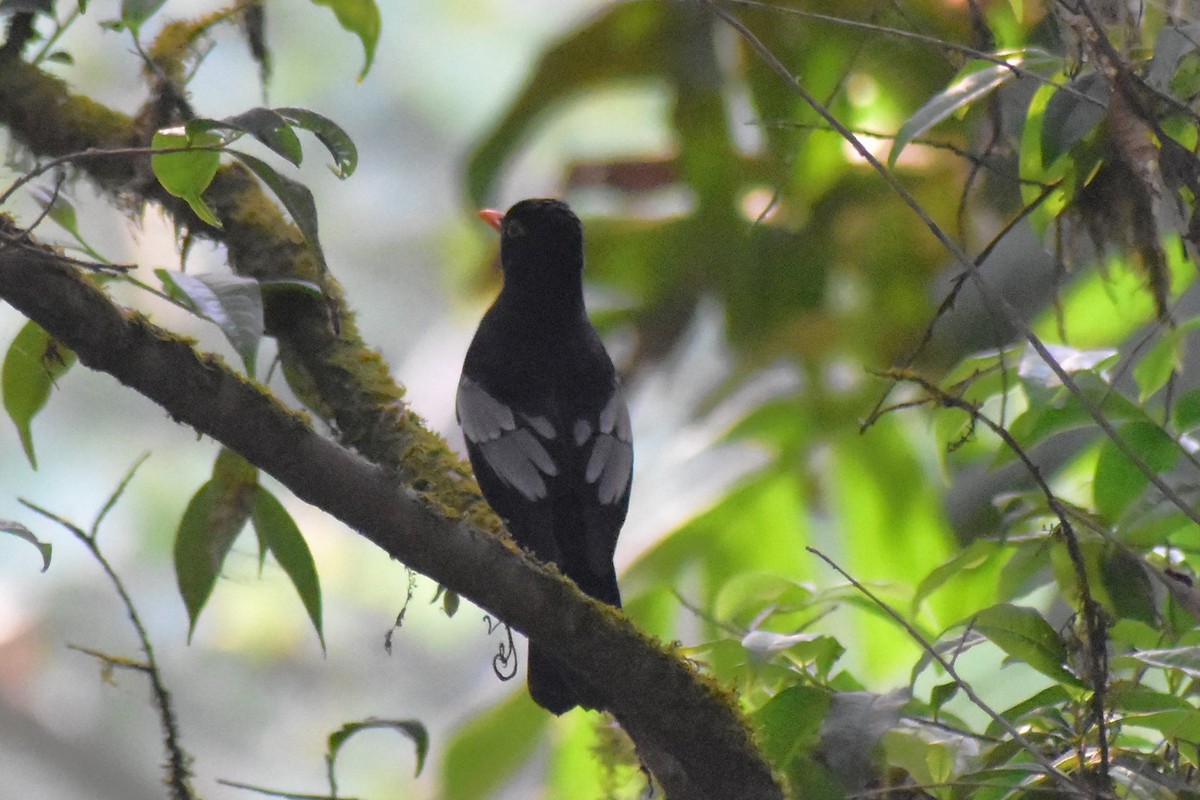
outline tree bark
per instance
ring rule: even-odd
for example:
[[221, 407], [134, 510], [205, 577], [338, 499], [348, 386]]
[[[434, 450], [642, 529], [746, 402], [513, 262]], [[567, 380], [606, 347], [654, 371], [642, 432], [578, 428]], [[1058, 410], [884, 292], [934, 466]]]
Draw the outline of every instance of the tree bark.
[[290, 489], [296, 496], [332, 514], [398, 560], [468, 598], [522, 632], [554, 649], [608, 698], [609, 708], [634, 740], [647, 763], [673, 798], [783, 798], [782, 792], [756, 748], [731, 695], [634, 628], [623, 615], [588, 598], [552, 570], [537, 564], [507, 539], [495, 535], [398, 482], [394, 473], [315, 433], [304, 416], [288, 409], [257, 385], [137, 313], [120, 309], [105, 293], [50, 252], [15, 243], [20, 231], [5, 221], [7, 244], [0, 248], [0, 296], [77, 353], [83, 365], [106, 372], [160, 405], [175, 419], [235, 450]]

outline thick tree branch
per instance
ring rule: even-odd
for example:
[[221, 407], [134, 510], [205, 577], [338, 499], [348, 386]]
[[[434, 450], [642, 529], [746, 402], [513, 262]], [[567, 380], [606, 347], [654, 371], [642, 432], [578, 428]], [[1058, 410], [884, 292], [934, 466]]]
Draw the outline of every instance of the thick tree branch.
[[583, 595], [571, 584], [527, 558], [513, 544], [462, 518], [455, 518], [397, 481], [395, 475], [314, 432], [304, 417], [284, 407], [266, 391], [136, 313], [119, 309], [102, 291], [51, 255], [8, 246], [0, 250], [0, 296], [76, 352], [82, 364], [108, 373], [162, 406], [173, 418], [235, 450], [289, 488], [296, 496], [329, 512], [405, 564], [465, 596], [522, 631], [553, 648], [607, 697], [610, 707], [672, 797], [724, 798], [782, 798], [782, 793], [755, 747], [730, 697], [681, 660], [639, 633], [623, 616]]

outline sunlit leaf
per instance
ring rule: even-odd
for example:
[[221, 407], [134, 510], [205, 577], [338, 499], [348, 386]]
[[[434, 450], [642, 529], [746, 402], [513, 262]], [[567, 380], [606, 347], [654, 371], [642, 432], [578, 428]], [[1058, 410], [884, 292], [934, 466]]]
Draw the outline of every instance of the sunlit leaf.
[[1062, 640], [1054, 630], [1035, 609], [1007, 604], [999, 604], [978, 612], [972, 622], [972, 626], [1008, 654], [1058, 682], [1075, 686], [1081, 685], [1080, 681], [1066, 668], [1067, 658], [1066, 648]]
[[264, 331], [264, 323], [262, 295], [258, 282], [238, 275], [209, 273], [200, 275], [157, 269], [155, 273], [168, 291], [184, 298], [197, 314], [217, 325], [242, 359], [249, 374], [254, 375], [258, 347]]
[[25, 526], [15, 521], [0, 519], [0, 533], [6, 533], [27, 541], [38, 549], [42, 557], [43, 563], [42, 572], [47, 571], [50, 565], [53, 546], [49, 543], [43, 542]]
[[405, 720], [372, 719], [344, 724], [340, 729], [329, 736], [328, 741], [327, 764], [331, 776], [333, 775], [335, 762], [341, 749], [351, 737], [365, 730], [383, 729], [398, 732], [411, 740], [416, 750], [416, 767], [415, 774], [419, 776], [424, 766], [429, 747], [429, 736], [427, 730], [421, 721], [409, 719]]
[[282, 503], [265, 489], [260, 486], [255, 497], [251, 519], [257, 534], [290, 579], [302, 601], [324, 649], [325, 645], [323, 633], [321, 591], [315, 563], [310, 550], [300, 530]]
[[360, 81], [366, 76], [372, 64], [380, 34], [382, 25], [380, 12], [375, 0], [311, 0], [317, 5], [328, 7], [333, 11], [342, 27], [359, 38], [364, 49], [365, 61], [359, 76]]
[[[215, 227], [221, 227], [220, 222], [202, 197], [219, 169], [219, 152], [214, 149], [196, 149], [177, 152], [155, 154], [151, 158], [151, 167], [160, 184], [171, 194], [186, 201], [199, 218]], [[200, 131], [193, 137], [174, 130], [157, 132], [152, 139], [152, 146], [157, 149], [194, 148], [215, 148], [221, 145], [221, 138], [211, 131]]]
[[969, 62], [947, 88], [933, 97], [918, 109], [897, 131], [888, 159], [888, 165], [893, 166], [905, 146], [950, 116], [961, 111], [1017, 77], [1017, 73], [1012, 67], [1021, 67], [1025, 59], [1025, 53], [997, 54], [1006, 60], [1007, 64], [997, 64], [990, 61], [976, 60]]
[[10, 345], [0, 372], [0, 389], [5, 409], [17, 429], [25, 454], [33, 468], [38, 469], [33, 443], [31, 427], [32, 420], [45, 405], [55, 382], [75, 363], [76, 355], [61, 345], [36, 323], [30, 321], [25, 324]]
[[222, 449], [215, 462], [211, 480], [205, 483], [189, 502], [177, 531], [174, 548], [174, 558], [177, 582], [189, 616], [189, 641], [194, 631], [198, 618], [212, 592], [233, 542], [251, 515], [258, 492], [257, 469], [231, 450]]

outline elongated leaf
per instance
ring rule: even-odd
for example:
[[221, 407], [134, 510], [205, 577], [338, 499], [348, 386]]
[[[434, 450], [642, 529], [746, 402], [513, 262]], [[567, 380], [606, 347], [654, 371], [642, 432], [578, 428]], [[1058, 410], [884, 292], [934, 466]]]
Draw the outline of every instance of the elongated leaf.
[[0, 519], [0, 533], [7, 533], [24, 540], [35, 546], [41, 554], [43, 562], [42, 572], [46, 572], [50, 566], [52, 551], [52, 544], [41, 541], [26, 527], [20, 523], [13, 521]]
[[318, 221], [316, 207], [311, 191], [304, 185], [281, 175], [269, 165], [253, 156], [233, 149], [228, 151], [243, 162], [265, 183], [280, 200], [291, 216], [318, 260], [321, 270], [325, 270], [325, 261], [318, 234]]
[[254, 375], [258, 347], [264, 331], [264, 316], [261, 290], [257, 281], [235, 275], [210, 274], [194, 275], [157, 268], [155, 272], [169, 293], [179, 293], [199, 316], [212, 322], [218, 326], [242, 359], [249, 374]]
[[1088, 72], [1075, 77], [1066, 87], [1074, 91], [1058, 90], [1050, 99], [1046, 106], [1041, 128], [1041, 155], [1043, 168], [1047, 168], [1095, 129], [1106, 116], [1109, 90], [1107, 82], [1098, 72]]
[[1123, 665], [1131, 661], [1146, 665], [1172, 670], [1176, 670], [1194, 680], [1200, 679], [1200, 646], [1193, 645], [1174, 648], [1147, 650], [1133, 652], [1114, 660], [1114, 666]]
[[[219, 167], [219, 153], [215, 150], [197, 150], [152, 155], [151, 161], [152, 170], [161, 184], [169, 193], [186, 201], [199, 218], [215, 227], [220, 227], [220, 222], [202, 197], [203, 192], [208, 188]], [[201, 147], [218, 147], [221, 143], [221, 138], [211, 131], [200, 131], [192, 138], [180, 130], [156, 132], [152, 140], [152, 147], [162, 149]]]
[[1058, 682], [1074, 686], [1082, 686], [1081, 682], [1066, 668], [1067, 652], [1062, 640], [1045, 619], [1035, 609], [1007, 604], [999, 604], [983, 610], [975, 618], [972, 626], [1008, 654]]
[[76, 360], [75, 354], [61, 345], [36, 323], [27, 322], [11, 343], [0, 373], [0, 389], [5, 409], [17, 428], [24, 451], [32, 467], [37, 470], [37, 462], [32, 438], [31, 425], [33, 418], [45, 406], [55, 381], [64, 374]]
[[177, 581], [189, 618], [189, 642], [199, 617], [212, 592], [225, 560], [234, 541], [251, 515], [257, 495], [257, 469], [233, 451], [222, 449], [215, 462], [212, 476], [190, 500], [177, 531], [174, 549], [174, 557]]
[[[888, 157], [888, 166], [893, 166], [905, 146], [950, 116], [968, 107], [1016, 77], [1017, 73], [1009, 65], [980, 60], [974, 60], [965, 65], [948, 87], [921, 106], [898, 130]], [[1024, 61], [1024, 54], [1013, 54], [1008, 59], [1009, 64], [1020, 67]]]
[[361, 41], [365, 55], [365, 62], [359, 77], [360, 82], [366, 76], [372, 64], [382, 25], [380, 12], [375, 0], [311, 0], [317, 5], [331, 8], [343, 28], [357, 36]]
[[415, 774], [419, 776], [423, 769], [429, 746], [429, 735], [424, 725], [419, 720], [394, 720], [372, 718], [364, 721], [348, 723], [329, 736], [327, 758], [328, 768], [332, 779], [336, 759], [341, 749], [352, 736], [364, 730], [383, 729], [395, 731], [404, 735], [412, 741], [416, 750], [417, 761]]
[[348, 178], [356, 170], [358, 159], [357, 148], [348, 134], [339, 126], [327, 117], [308, 109], [292, 107], [282, 107], [273, 110], [284, 118], [297, 126], [314, 134], [327, 149], [333, 158], [335, 163], [331, 170], [340, 178]]
[[260, 539], [289, 577], [302, 601], [324, 649], [322, 614], [322, 597], [315, 563], [307, 544], [297, 525], [281, 502], [260, 485], [255, 499], [252, 515], [253, 524]]

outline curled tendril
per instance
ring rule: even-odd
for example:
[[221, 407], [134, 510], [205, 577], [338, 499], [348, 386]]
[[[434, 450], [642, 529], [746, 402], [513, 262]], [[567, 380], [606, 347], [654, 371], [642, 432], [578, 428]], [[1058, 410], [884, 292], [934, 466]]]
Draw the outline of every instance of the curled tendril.
[[506, 640], [499, 643], [497, 652], [493, 659], [493, 670], [498, 679], [504, 682], [508, 681], [515, 677], [519, 668], [519, 662], [511, 627], [506, 623], [499, 620], [495, 620], [489, 615], [485, 615], [483, 619], [488, 628], [488, 635], [493, 634], [500, 626], [504, 628]]

